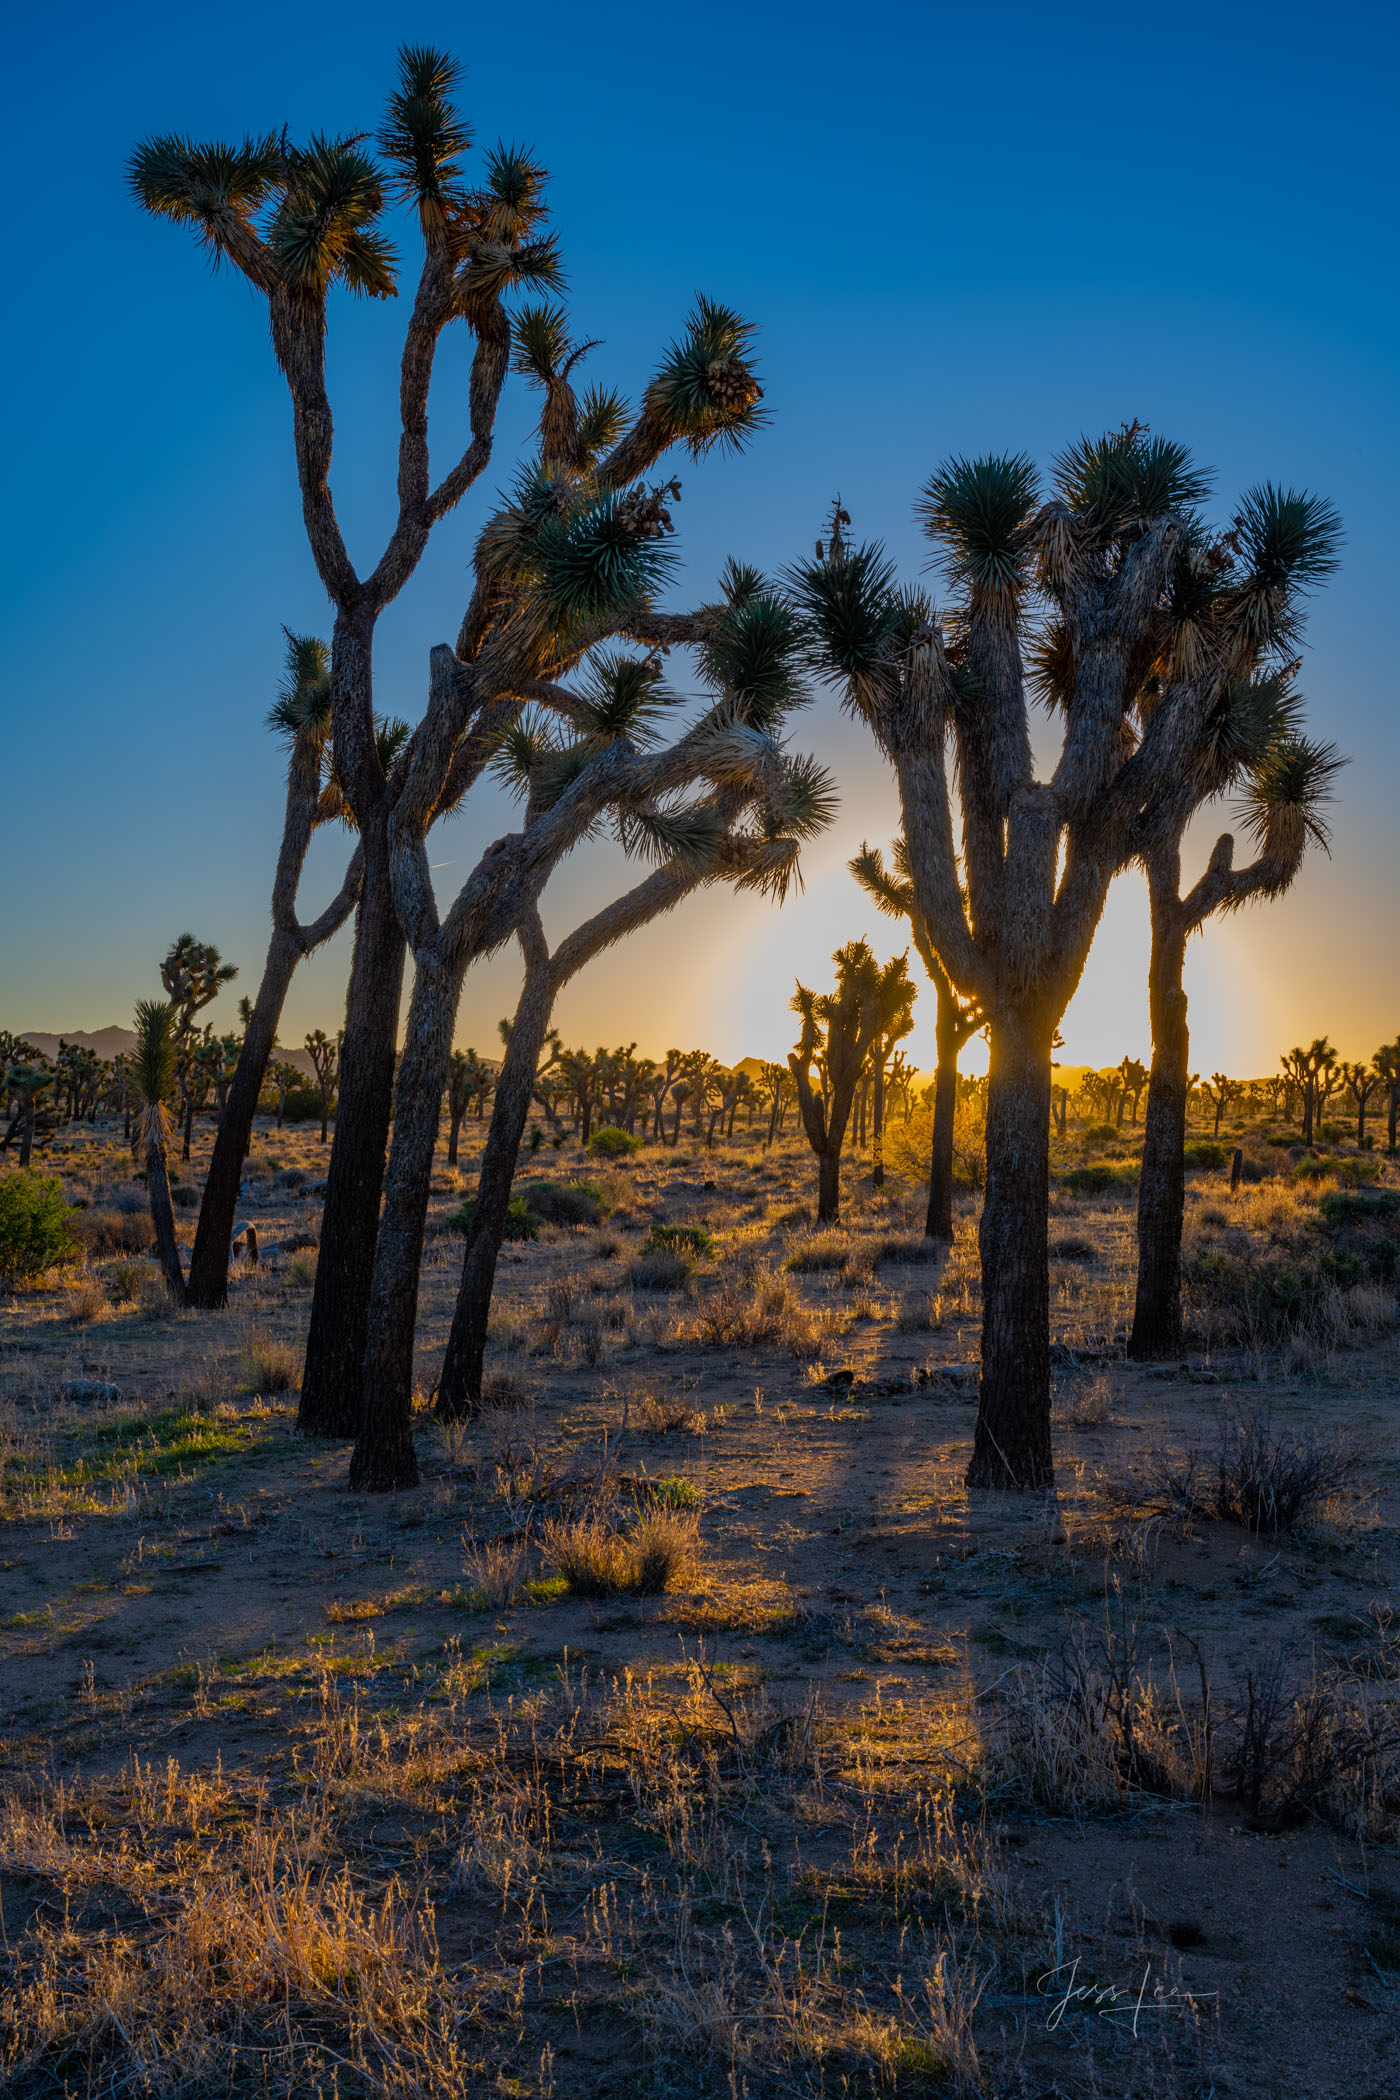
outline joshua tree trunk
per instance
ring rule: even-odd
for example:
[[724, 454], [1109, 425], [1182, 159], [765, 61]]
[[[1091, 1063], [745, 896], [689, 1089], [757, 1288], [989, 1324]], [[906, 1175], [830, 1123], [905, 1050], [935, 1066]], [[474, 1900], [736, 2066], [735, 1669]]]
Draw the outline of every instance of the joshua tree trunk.
[[1184, 1153], [1189, 1064], [1188, 1002], [1182, 983], [1187, 932], [1186, 918], [1178, 901], [1179, 855], [1174, 852], [1148, 863], [1152, 923], [1149, 994], [1153, 1049], [1145, 1122], [1137, 1221], [1138, 1267], [1134, 1316], [1128, 1348], [1132, 1357], [1146, 1360], [1179, 1356], [1183, 1342], [1181, 1307], [1181, 1243], [1184, 1207]]
[[871, 1119], [872, 1143], [872, 1184], [875, 1189], [883, 1188], [885, 1180], [883, 1141], [885, 1098], [885, 1077], [884, 1060], [882, 1056], [876, 1063], [873, 1076]]
[[481, 1158], [471, 1227], [468, 1236], [461, 1281], [436, 1396], [436, 1411], [441, 1419], [458, 1419], [475, 1413], [480, 1407], [482, 1368], [496, 1267], [505, 1228], [519, 1149], [527, 1119], [539, 1052], [546, 1038], [556, 987], [546, 960], [535, 959], [529, 967], [496, 1086], [491, 1123]]
[[406, 944], [394, 907], [383, 843], [375, 839], [367, 856], [347, 1002], [345, 1035], [341, 1058], [337, 1128], [332, 1146], [298, 1422], [303, 1433], [345, 1438], [359, 1433], [366, 1326], [393, 1094], [395, 1050]]
[[459, 1136], [461, 1123], [463, 1119], [463, 1110], [453, 1107], [449, 1112], [449, 1139], [446, 1160], [446, 1164], [454, 1169], [458, 1163]]
[[935, 1076], [930, 1176], [925, 1232], [930, 1237], [951, 1242], [954, 1237], [953, 1211], [954, 1145], [956, 1110], [958, 1041], [957, 1020], [952, 1000], [939, 986], [936, 1028], [937, 1062]]
[[979, 1413], [967, 1479], [970, 1488], [1047, 1488], [1053, 1484], [1050, 1421], [1048, 1238], [1048, 1132], [1054, 1015], [1010, 1007], [992, 1021], [986, 1128], [987, 1180], [979, 1237], [983, 1282], [982, 1365]]
[[148, 1127], [145, 1150], [146, 1179], [158, 1258], [172, 1297], [179, 1305], [185, 1302], [185, 1286], [175, 1228], [163, 1131], [159, 1130], [157, 1113], [148, 1111]]
[[183, 1121], [182, 1160], [188, 1161], [191, 1156], [191, 1147], [194, 1112], [194, 1098], [192, 1089], [186, 1093], [185, 1106], [185, 1113]]
[[417, 957], [405, 1046], [394, 1091], [394, 1125], [366, 1324], [362, 1411], [350, 1471], [352, 1489], [375, 1491], [413, 1486], [418, 1476], [411, 1431], [411, 1385], [419, 1281], [426, 1216], [426, 1200], [463, 972], [426, 950]]

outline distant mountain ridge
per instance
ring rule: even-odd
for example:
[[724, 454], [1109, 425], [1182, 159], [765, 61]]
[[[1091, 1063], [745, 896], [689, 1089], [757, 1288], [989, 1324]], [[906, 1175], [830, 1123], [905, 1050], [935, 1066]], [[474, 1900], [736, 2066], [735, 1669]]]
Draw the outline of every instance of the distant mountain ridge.
[[[134, 1051], [136, 1038], [133, 1029], [112, 1025], [95, 1031], [69, 1030], [58, 1033], [24, 1028], [17, 1033], [51, 1060], [55, 1059], [62, 1042], [94, 1051], [101, 1059], [110, 1060], [119, 1055], [129, 1055]], [[279, 1047], [274, 1058], [294, 1065], [311, 1079], [315, 1077], [313, 1062], [305, 1050]]]

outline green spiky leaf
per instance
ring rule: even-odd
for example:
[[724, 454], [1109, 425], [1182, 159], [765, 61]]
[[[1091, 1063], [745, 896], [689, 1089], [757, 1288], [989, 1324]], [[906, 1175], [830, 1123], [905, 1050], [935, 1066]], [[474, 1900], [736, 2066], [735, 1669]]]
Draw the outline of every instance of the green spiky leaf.
[[930, 479], [914, 508], [927, 534], [939, 549], [943, 564], [951, 579], [975, 598], [1011, 606], [1028, 583], [1031, 530], [1037, 503], [1037, 470], [1027, 454], [953, 458]]

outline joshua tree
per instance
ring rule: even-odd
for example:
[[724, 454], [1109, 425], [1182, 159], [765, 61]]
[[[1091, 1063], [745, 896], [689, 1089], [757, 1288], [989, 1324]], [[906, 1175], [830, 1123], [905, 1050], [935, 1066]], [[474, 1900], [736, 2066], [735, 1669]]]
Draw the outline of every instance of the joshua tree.
[[[350, 916], [359, 894], [363, 854], [355, 848], [339, 893], [315, 920], [305, 924], [297, 917], [297, 894], [311, 838], [319, 825], [348, 815], [337, 781], [328, 771], [331, 693], [328, 649], [322, 640], [284, 630], [286, 644], [283, 683], [267, 721], [287, 746], [287, 782], [283, 829], [271, 899], [272, 932], [256, 1001], [238, 1004], [244, 1032], [217, 1130], [190, 1262], [188, 1298], [192, 1305], [214, 1308], [226, 1300], [231, 1242], [243, 1172], [260, 1096], [273, 1054], [286, 996], [297, 965], [326, 941]], [[399, 724], [380, 728], [381, 747], [387, 758], [403, 737]], [[288, 1074], [296, 1068], [279, 1068], [278, 1122], [280, 1127]]]
[[174, 1222], [167, 1163], [169, 1136], [166, 1103], [175, 1090], [175, 1046], [180, 1018], [173, 1004], [143, 1000], [135, 1008], [136, 1043], [129, 1068], [142, 1104], [133, 1138], [133, 1155], [143, 1160], [158, 1257], [170, 1292], [177, 1303], [184, 1303], [185, 1286]]
[[172, 1047], [175, 1064], [175, 1083], [182, 1109], [182, 1159], [190, 1156], [195, 1097], [192, 1068], [201, 1043], [194, 1019], [238, 973], [236, 965], [224, 964], [215, 945], [199, 942], [188, 931], [179, 935], [161, 966], [161, 978], [176, 1016]]
[[960, 999], [934, 948], [916, 898], [905, 839], [902, 835], [895, 843], [888, 869], [879, 849], [864, 844], [848, 865], [856, 880], [884, 913], [908, 920], [918, 954], [936, 992], [935, 1040], [936, 1058], [933, 1103], [931, 1159], [925, 1234], [951, 1243], [953, 1236], [954, 1146], [957, 1094], [957, 1065], [961, 1051], [986, 1023], [977, 999]]
[[1213, 1105], [1213, 1122], [1212, 1137], [1218, 1138], [1223, 1115], [1241, 1091], [1241, 1083], [1232, 1079], [1227, 1075], [1218, 1071], [1212, 1074], [1204, 1089]]
[[320, 1100], [321, 1112], [320, 1142], [326, 1142], [331, 1097], [339, 1061], [341, 1038], [330, 1039], [322, 1029], [318, 1028], [304, 1036], [304, 1048], [312, 1063]]
[[665, 1062], [654, 1069], [648, 1088], [652, 1102], [652, 1136], [663, 1145], [666, 1137], [664, 1115], [666, 1099], [682, 1069], [683, 1055], [677, 1048], [669, 1048], [665, 1053]]
[[1374, 1054], [1372, 1065], [1386, 1087], [1387, 1113], [1387, 1148], [1393, 1155], [1397, 1148], [1397, 1123], [1400, 1119], [1400, 1037], [1395, 1042], [1384, 1045]]
[[1357, 1115], [1357, 1148], [1364, 1148], [1366, 1141], [1366, 1116], [1371, 1098], [1387, 1081], [1387, 1075], [1373, 1063], [1342, 1063], [1339, 1068], [1341, 1078], [1355, 1103]]
[[1125, 1108], [1131, 1103], [1131, 1122], [1137, 1124], [1139, 1103], [1149, 1077], [1148, 1068], [1139, 1061], [1125, 1055], [1117, 1069], [1122, 1088], [1118, 1109], [1117, 1121], [1121, 1128]]
[[[719, 881], [763, 889], [781, 900], [796, 875], [796, 857], [773, 855], [772, 805], [763, 801], [754, 826], [748, 797], [732, 788], [722, 792], [723, 831], [715, 835], [703, 859], [691, 856], [661, 868], [577, 928], [550, 953], [537, 910], [517, 930], [527, 971], [496, 1086], [492, 1118], [481, 1162], [458, 1299], [438, 1387], [437, 1412], [452, 1419], [479, 1407], [482, 1360], [495, 1269], [505, 1228], [514, 1174], [541, 1051], [549, 1038], [550, 1017], [560, 988], [601, 951], [671, 909], [699, 886]], [[831, 806], [823, 784], [808, 769], [793, 843], [829, 821]]]
[[[697, 882], [723, 878], [782, 897], [796, 874], [802, 841], [828, 824], [835, 804], [829, 779], [811, 760], [786, 753], [778, 737], [787, 711], [806, 696], [796, 671], [796, 622], [760, 579], [728, 571], [725, 604], [712, 610], [696, 663], [714, 701], [671, 745], [654, 748], [662, 715], [675, 705], [655, 661], [596, 651], [581, 681], [570, 688], [535, 680], [533, 694], [573, 731], [563, 743], [543, 718], [515, 724], [498, 740], [495, 767], [525, 800], [523, 832], [497, 843], [435, 935], [420, 839], [414, 846], [423, 916], [413, 937], [416, 971], [406, 1046], [395, 1089], [394, 1127], [368, 1319], [363, 1421], [351, 1467], [351, 1483], [363, 1487], [397, 1486], [416, 1476], [410, 1432], [414, 1317], [432, 1147], [438, 1120], [450, 1028], [464, 965], [493, 946], [533, 908], [553, 866], [605, 816], [625, 849], [664, 861], [640, 921], [623, 912], [609, 942], [664, 907], [649, 900], [682, 895]], [[455, 681], [459, 669], [446, 651], [436, 651], [435, 670]], [[395, 828], [414, 797], [411, 773], [393, 814]], [[395, 884], [408, 881], [396, 846]], [[614, 572], [628, 579], [625, 545]]]
[[[52, 1101], [43, 1098], [56, 1089], [58, 1075], [52, 1067], [38, 1061], [38, 1053], [33, 1053], [33, 1061], [18, 1061], [7, 1066], [5, 1079], [12, 1120], [2, 1143], [6, 1149], [17, 1134], [19, 1141], [18, 1163], [21, 1169], [29, 1167], [35, 1141], [44, 1142], [58, 1126], [58, 1112]], [[32, 1046], [23, 1044], [22, 1049], [31, 1050]]]
[[[335, 612], [330, 665], [336, 773], [359, 828], [364, 864], [341, 1065], [340, 1098], [302, 1392], [302, 1426], [339, 1433], [359, 1420], [372, 1267], [387, 1228], [389, 1268], [406, 1273], [417, 1227], [400, 1236], [401, 1191], [382, 1200], [405, 940], [414, 946], [416, 1007], [398, 1074], [397, 1127], [417, 1133], [438, 1111], [461, 970], [511, 933], [561, 851], [599, 815], [628, 760], [614, 748], [586, 784], [556, 780], [551, 808], [524, 834], [493, 849], [439, 924], [423, 844], [428, 826], [461, 799], [526, 701], [556, 705], [546, 686], [623, 627], [649, 645], [699, 639], [701, 618], [652, 613], [647, 591], [663, 574], [667, 488], [644, 490], [639, 480], [677, 442], [696, 453], [739, 440], [761, 420], [761, 391], [748, 358], [751, 329], [729, 310], [702, 299], [630, 418], [617, 396], [596, 391], [578, 399], [569, 376], [579, 356], [560, 308], [543, 304], [509, 316], [505, 302], [516, 286], [556, 287], [562, 278], [556, 242], [547, 229], [543, 169], [504, 146], [488, 155], [481, 186], [469, 188], [461, 167], [469, 136], [452, 100], [459, 69], [440, 52], [408, 48], [373, 152], [356, 136], [296, 147], [283, 135], [232, 147], [193, 145], [177, 136], [147, 141], [133, 157], [132, 182], [145, 208], [191, 225], [214, 255], [231, 262], [268, 301], [274, 351], [289, 384], [304, 519], [312, 553]], [[330, 498], [332, 423], [324, 363], [328, 295], [335, 286], [381, 298], [396, 293], [396, 260], [378, 225], [389, 194], [413, 210], [423, 252], [401, 360], [397, 515], [381, 558], [366, 576], [352, 565]], [[517, 367], [543, 391], [539, 454], [477, 541], [474, 589], [453, 648], [434, 651], [427, 711], [392, 780], [375, 752], [371, 663], [376, 622], [416, 569], [432, 532], [486, 469], [511, 351]], [[474, 337], [466, 448], [436, 485], [430, 473], [427, 406], [436, 352], [443, 334], [458, 322]]]
[[[1079, 979], [1113, 876], [1142, 854], [1155, 811], [1193, 760], [1222, 692], [1283, 641], [1296, 591], [1317, 560], [1316, 530], [1326, 506], [1267, 488], [1246, 498], [1230, 534], [1208, 538], [1196, 514], [1208, 484], [1182, 449], [1131, 426], [1100, 441], [1075, 444], [1057, 463], [1050, 500], [1042, 502], [1033, 465], [1025, 456], [950, 461], [927, 485], [919, 509], [956, 592], [946, 635], [926, 597], [899, 590], [879, 546], [848, 547], [844, 533], [792, 578], [819, 659], [875, 733], [896, 771], [914, 889], [935, 950], [959, 993], [982, 1001], [990, 1033], [986, 1192], [980, 1231], [983, 1291], [982, 1384], [968, 1485], [1045, 1487], [1052, 1483], [1047, 1235], [1051, 1041]], [[1032, 689], [1051, 701], [1064, 723], [1060, 758], [1049, 780], [1036, 779], [1027, 707]], [[1038, 633], [1028, 622], [1037, 589], [1049, 613]], [[953, 784], [962, 818], [961, 854], [953, 823]]]
[[1301, 1103], [1301, 1137], [1304, 1145], [1312, 1145], [1316, 1128], [1327, 1099], [1335, 1088], [1335, 1074], [1339, 1063], [1338, 1054], [1327, 1038], [1316, 1038], [1308, 1047], [1296, 1046], [1279, 1060], [1284, 1072], [1297, 1088]]
[[[908, 976], [907, 957], [900, 955], [881, 967], [864, 939], [839, 948], [832, 957], [837, 973], [835, 991], [818, 995], [799, 982], [791, 1003], [802, 1024], [799, 1042], [788, 1058], [805, 1131], [818, 1163], [818, 1224], [835, 1224], [840, 1216], [840, 1157], [854, 1096], [873, 1044], [907, 1019], [916, 991]], [[812, 1066], [820, 1057], [825, 1081], [819, 1092], [812, 1084]]]
[[764, 1143], [765, 1150], [771, 1147], [781, 1126], [787, 1097], [792, 1084], [789, 1068], [771, 1061], [763, 1061], [758, 1082], [760, 1100], [767, 1103], [769, 1117]]
[[474, 1048], [468, 1048], [465, 1052], [454, 1050], [450, 1056], [447, 1083], [447, 1097], [449, 1124], [447, 1163], [450, 1168], [458, 1165], [459, 1134], [461, 1123], [477, 1090], [478, 1078], [484, 1067]]

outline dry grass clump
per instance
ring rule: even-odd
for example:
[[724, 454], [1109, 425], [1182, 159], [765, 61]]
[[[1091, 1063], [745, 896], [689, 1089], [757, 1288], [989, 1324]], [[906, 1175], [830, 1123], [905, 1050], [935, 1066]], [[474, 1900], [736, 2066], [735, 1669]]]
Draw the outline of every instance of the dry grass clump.
[[814, 1360], [844, 1332], [845, 1321], [837, 1308], [811, 1308], [784, 1276], [763, 1270], [749, 1270], [734, 1274], [702, 1299], [694, 1313], [675, 1322], [670, 1339], [680, 1345], [744, 1348], [775, 1344], [785, 1347], [800, 1360]]
[[254, 1336], [244, 1343], [239, 1353], [244, 1390], [252, 1393], [283, 1392], [295, 1389], [299, 1385], [301, 1365], [300, 1353], [287, 1344], [264, 1336]]
[[851, 1237], [843, 1228], [834, 1227], [807, 1233], [797, 1240], [783, 1262], [783, 1268], [794, 1273], [803, 1273], [844, 1270], [853, 1252]]
[[110, 1296], [94, 1276], [80, 1273], [65, 1295], [65, 1316], [76, 1323], [86, 1325], [111, 1318], [113, 1308]]
[[516, 1602], [520, 1592], [526, 1559], [524, 1543], [513, 1540], [476, 1541], [463, 1536], [463, 1576], [468, 1601], [478, 1609], [505, 1610]]
[[541, 1535], [546, 1555], [577, 1594], [590, 1598], [621, 1594], [660, 1594], [689, 1574], [696, 1562], [698, 1543], [698, 1518], [682, 1510], [654, 1505], [639, 1512], [631, 1521], [619, 1524], [596, 1512], [570, 1521], [551, 1520]]
[[1188, 1515], [1236, 1522], [1273, 1537], [1296, 1529], [1319, 1511], [1332, 1495], [1353, 1481], [1363, 1455], [1313, 1431], [1275, 1430], [1267, 1408], [1239, 1414], [1227, 1408], [1219, 1414], [1215, 1451], [1208, 1461], [1196, 1446], [1182, 1460], [1159, 1463], [1154, 1484], [1170, 1505]]
[[71, 1222], [74, 1236], [90, 1255], [145, 1253], [154, 1243], [154, 1231], [144, 1195], [131, 1191], [136, 1200], [134, 1207], [113, 1205], [77, 1213]]
[[916, 1288], [902, 1293], [895, 1315], [896, 1332], [905, 1333], [940, 1330], [942, 1324], [943, 1302], [941, 1293]]
[[153, 1265], [144, 1265], [139, 1275], [133, 1298], [141, 1315], [150, 1321], [162, 1321], [173, 1317], [176, 1305], [162, 1271]]
[[317, 1272], [319, 1250], [315, 1248], [300, 1248], [293, 1252], [287, 1262], [285, 1272], [288, 1283], [296, 1289], [309, 1289], [314, 1286]]
[[1087, 1379], [1076, 1377], [1068, 1381], [1066, 1388], [1055, 1393], [1056, 1410], [1073, 1428], [1084, 1429], [1103, 1427], [1111, 1420], [1113, 1395], [1111, 1381], [1101, 1372]]

